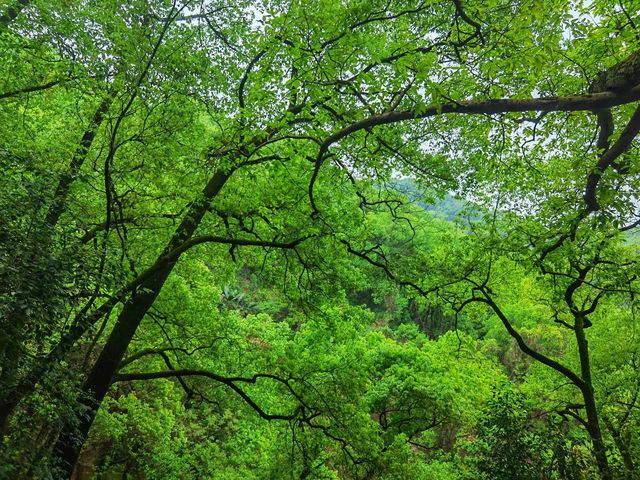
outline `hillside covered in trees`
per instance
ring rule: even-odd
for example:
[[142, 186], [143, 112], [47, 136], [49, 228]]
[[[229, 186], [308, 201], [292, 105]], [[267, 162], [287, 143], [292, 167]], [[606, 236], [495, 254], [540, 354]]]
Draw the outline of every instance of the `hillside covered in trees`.
[[640, 4], [635, 0], [341, 0], [132, 0], [9, 0], [0, 7], [0, 402], [0, 479], [214, 479], [635, 480], [640, 473], [640, 330], [636, 317], [639, 289], [640, 161]]

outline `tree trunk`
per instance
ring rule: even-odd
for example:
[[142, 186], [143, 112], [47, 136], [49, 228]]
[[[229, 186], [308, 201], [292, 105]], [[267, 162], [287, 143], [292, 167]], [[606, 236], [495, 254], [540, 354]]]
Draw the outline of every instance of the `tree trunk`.
[[87, 155], [95, 137], [98, 129], [104, 120], [105, 115], [108, 111], [116, 93], [112, 92], [105, 97], [97, 108], [88, 126], [83, 135], [70, 163], [68, 171], [63, 173], [60, 178], [58, 184], [54, 193], [53, 198], [45, 219], [45, 223], [52, 227], [56, 225], [66, 205], [66, 200], [70, 187], [87, 157]]
[[12, 412], [13, 412], [17, 404], [17, 402], [12, 398], [3, 398], [0, 402], [0, 438], [2, 438], [7, 434]]
[[[126, 303], [100, 355], [88, 376], [82, 388], [83, 396], [78, 402], [87, 408], [87, 412], [79, 419], [78, 425], [68, 421], [63, 427], [55, 450], [67, 478], [71, 477], [80, 452], [99, 407], [110, 386], [128, 346], [145, 314], [152, 305], [176, 263], [178, 258], [169, 261], [141, 285], [137, 293], [132, 294]], [[161, 256], [175, 249], [192, 236], [207, 210], [210, 203], [216, 196], [232, 173], [219, 172], [212, 177], [199, 198], [195, 200]]]
[[598, 417], [592, 383], [588, 345], [584, 332], [584, 328], [585, 318], [581, 315], [575, 315], [575, 334], [578, 347], [582, 379], [584, 383], [581, 389], [583, 396], [587, 418], [586, 427], [592, 442], [593, 448], [593, 452], [600, 475], [603, 480], [613, 480], [612, 473], [610, 469]]
[[67, 424], [61, 433], [57, 448], [64, 468], [68, 476], [71, 476], [81, 449], [99, 407], [107, 391], [130, 342], [144, 316], [155, 300], [175, 264], [175, 261], [170, 263], [147, 284], [143, 286], [143, 292], [132, 296], [126, 303], [100, 355], [88, 376], [82, 388], [83, 398], [78, 402], [88, 410], [80, 419], [79, 427]]
[[[578, 347], [581, 371], [581, 377], [565, 366], [529, 347], [521, 336], [513, 327], [504, 313], [494, 301], [489, 293], [482, 291], [485, 297], [481, 299], [475, 299], [475, 301], [481, 301], [489, 305], [500, 319], [509, 333], [516, 341], [522, 351], [534, 359], [564, 375], [582, 392], [587, 416], [587, 420], [584, 424], [592, 442], [593, 447], [592, 451], [594, 455], [602, 480], [613, 480], [612, 473], [609, 466], [598, 418], [592, 383], [587, 341], [584, 332], [584, 327], [587, 319], [584, 314], [574, 312], [574, 330]], [[571, 297], [569, 293], [567, 303], [572, 307]]]

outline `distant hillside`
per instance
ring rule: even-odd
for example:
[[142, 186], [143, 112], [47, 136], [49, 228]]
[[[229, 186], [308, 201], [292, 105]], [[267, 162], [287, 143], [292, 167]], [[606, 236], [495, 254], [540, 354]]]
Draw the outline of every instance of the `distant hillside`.
[[434, 200], [435, 203], [424, 203], [425, 199], [424, 192], [420, 190], [419, 186], [410, 178], [394, 179], [390, 184], [391, 188], [407, 196], [412, 202], [427, 211], [432, 213], [436, 217], [445, 219], [449, 221], [454, 221], [459, 213], [464, 209], [466, 202], [448, 195], [441, 201]]
[[633, 244], [637, 244], [636, 245], [640, 244], [640, 227], [636, 227], [626, 232], [626, 239], [627, 243]]

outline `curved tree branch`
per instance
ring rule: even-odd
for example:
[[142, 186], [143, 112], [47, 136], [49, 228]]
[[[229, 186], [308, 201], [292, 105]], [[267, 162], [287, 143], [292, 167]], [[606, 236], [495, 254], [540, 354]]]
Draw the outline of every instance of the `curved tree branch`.
[[504, 313], [494, 301], [488, 292], [483, 288], [479, 288], [484, 297], [474, 297], [473, 301], [487, 304], [491, 308], [501, 321], [508, 332], [515, 340], [521, 351], [534, 359], [560, 373], [566, 377], [582, 391], [588, 388], [587, 384], [576, 374], [567, 367], [552, 359], [534, 350], [529, 346], [518, 332], [514, 328]]
[[[313, 197], [313, 188], [321, 167], [331, 146], [346, 137], [361, 130], [411, 120], [419, 120], [451, 113], [464, 114], [480, 114], [487, 115], [501, 113], [510, 113], [532, 111], [550, 112], [555, 111], [591, 111], [608, 108], [634, 102], [640, 100], [640, 85], [622, 92], [609, 91], [600, 93], [559, 97], [519, 99], [498, 99], [472, 100], [434, 104], [427, 107], [421, 113], [411, 110], [402, 110], [373, 115], [349, 125], [328, 136], [321, 145], [315, 160], [315, 167], [310, 180], [309, 189], [309, 199], [313, 212], [317, 214], [318, 210]], [[629, 127], [635, 127], [635, 116], [628, 126], [629, 134], [633, 131]], [[613, 146], [610, 150], [622, 147], [622, 142], [619, 147]], [[626, 149], [627, 145], [613, 159]]]
[[297, 409], [291, 414], [267, 414], [246, 392], [236, 385], [236, 383], [246, 383], [255, 384], [258, 379], [263, 378], [268, 378], [287, 383], [286, 381], [273, 375], [265, 374], [257, 374], [252, 377], [226, 377], [204, 370], [181, 369], [156, 372], [142, 373], [116, 374], [113, 378], [112, 383], [126, 381], [146, 380], [175, 377], [194, 376], [200, 376], [212, 379], [225, 385], [236, 393], [253, 409], [258, 413], [260, 417], [268, 421], [275, 420], [294, 420], [299, 414], [299, 409]]
[[45, 84], [23, 88], [18, 90], [0, 93], [0, 99], [18, 96], [22, 94], [40, 91], [48, 89], [53, 87], [69, 79], [65, 78], [52, 81]]
[[589, 175], [584, 196], [588, 211], [597, 211], [600, 207], [596, 197], [596, 189], [606, 169], [614, 163], [617, 158], [627, 150], [640, 131], [640, 107], [638, 107], [631, 118], [618, 140], [607, 150], [602, 154], [599, 160]]

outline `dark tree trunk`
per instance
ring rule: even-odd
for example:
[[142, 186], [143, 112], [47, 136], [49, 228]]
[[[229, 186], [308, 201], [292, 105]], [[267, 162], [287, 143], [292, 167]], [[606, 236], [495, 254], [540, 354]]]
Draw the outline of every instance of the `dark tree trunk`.
[[107, 391], [130, 342], [144, 316], [155, 300], [176, 262], [171, 262], [163, 270], [158, 272], [151, 282], [143, 287], [143, 293], [132, 296], [126, 303], [100, 355], [88, 376], [82, 388], [83, 398], [78, 402], [87, 408], [87, 412], [80, 420], [78, 427], [67, 424], [65, 430], [61, 434], [57, 447], [63, 467], [70, 477], [96, 413]]
[[14, 398], [3, 398], [0, 402], [0, 438], [2, 438], [7, 434], [10, 420], [11, 420], [11, 415], [16, 407], [17, 403]]
[[[90, 372], [82, 388], [83, 396], [80, 400], [81, 404], [87, 407], [87, 413], [80, 418], [78, 423], [68, 422], [63, 428], [55, 450], [67, 478], [71, 477], [80, 452], [99, 407], [108, 390], [131, 340], [145, 315], [157, 297], [178, 259], [176, 258], [167, 262], [148, 279], [140, 285], [138, 293], [134, 293], [126, 303], [99, 357]], [[192, 205], [161, 256], [161, 258], [178, 247], [192, 236], [211, 203], [232, 173], [219, 172], [213, 176], [197, 200]]]
[[[501, 320], [509, 333], [516, 341], [520, 349], [527, 355], [562, 374], [570, 380], [575, 386], [579, 388], [583, 396], [587, 420], [582, 422], [586, 428], [592, 442], [593, 447], [592, 452], [595, 458], [602, 480], [613, 480], [599, 423], [592, 382], [587, 340], [584, 331], [585, 326], [589, 324], [584, 313], [574, 312], [574, 318], [575, 322], [574, 329], [578, 349], [581, 372], [581, 377], [567, 367], [531, 348], [513, 327], [504, 313], [494, 301], [489, 293], [483, 291], [485, 298], [480, 300], [489, 305]], [[568, 305], [573, 309], [572, 293], [582, 280], [578, 280], [567, 292], [566, 296]]]
[[102, 123], [105, 115], [108, 111], [114, 98], [115, 92], [112, 92], [109, 96], [105, 97], [97, 108], [91, 121], [83, 135], [69, 166], [69, 170], [61, 175], [59, 182], [54, 193], [53, 200], [46, 215], [45, 223], [52, 227], [56, 225], [65, 207], [67, 197], [70, 187], [87, 157], [87, 155], [92, 144], [98, 129]]
[[581, 389], [585, 405], [585, 410], [587, 417], [586, 427], [592, 442], [594, 455], [602, 480], [613, 480], [612, 473], [610, 469], [601, 430], [597, 411], [592, 383], [588, 345], [584, 332], [585, 318], [578, 314], [575, 318], [575, 334], [578, 348], [581, 370], [581, 374], [584, 384]]

